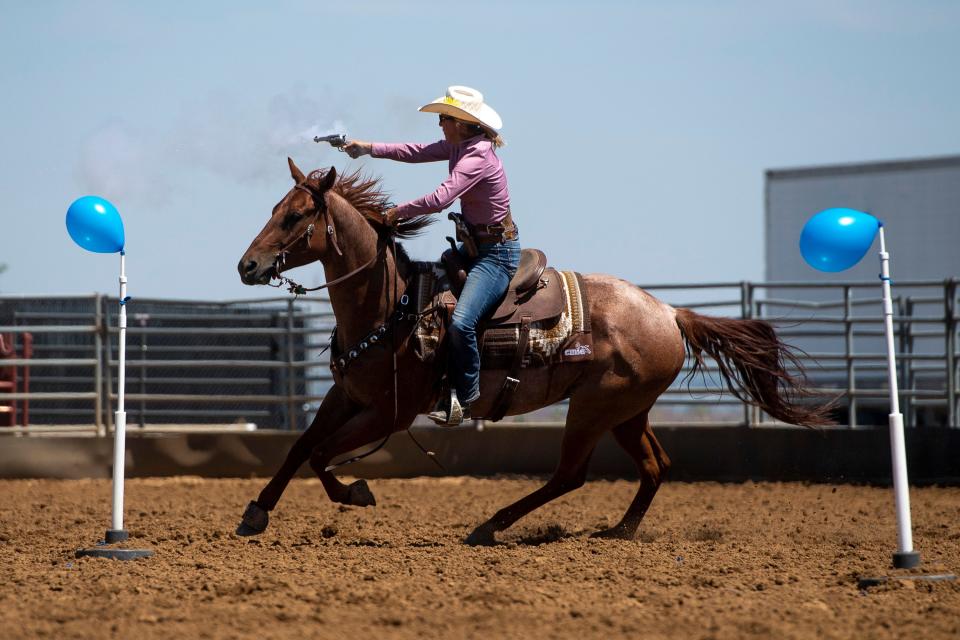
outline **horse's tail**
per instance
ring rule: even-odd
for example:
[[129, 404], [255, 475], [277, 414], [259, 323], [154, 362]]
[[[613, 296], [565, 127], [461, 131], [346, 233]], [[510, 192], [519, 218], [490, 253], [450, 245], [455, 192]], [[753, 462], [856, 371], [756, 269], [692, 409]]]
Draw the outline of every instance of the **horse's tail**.
[[[803, 404], [799, 400], [810, 396], [803, 367], [793, 349], [779, 339], [770, 323], [761, 320], [712, 317], [700, 315], [689, 309], [681, 308], [676, 310], [676, 319], [694, 364], [686, 380], [704, 369], [703, 351], [714, 359], [729, 390], [740, 400], [759, 407], [774, 418], [791, 424], [815, 427], [836, 424], [829, 414], [833, 406], [832, 402], [815, 405]], [[799, 373], [791, 374], [787, 369], [788, 364], [794, 366]]]

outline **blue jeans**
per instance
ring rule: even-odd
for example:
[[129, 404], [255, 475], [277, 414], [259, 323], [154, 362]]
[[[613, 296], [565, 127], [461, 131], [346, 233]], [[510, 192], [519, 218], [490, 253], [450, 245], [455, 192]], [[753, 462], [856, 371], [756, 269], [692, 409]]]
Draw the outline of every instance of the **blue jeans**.
[[479, 255], [471, 264], [463, 290], [457, 302], [449, 330], [449, 353], [448, 372], [461, 403], [468, 404], [474, 402], [480, 395], [479, 384], [480, 358], [477, 340], [477, 327], [480, 320], [491, 313], [502, 298], [519, 265], [521, 248], [518, 240], [509, 240], [502, 243], [478, 246]]

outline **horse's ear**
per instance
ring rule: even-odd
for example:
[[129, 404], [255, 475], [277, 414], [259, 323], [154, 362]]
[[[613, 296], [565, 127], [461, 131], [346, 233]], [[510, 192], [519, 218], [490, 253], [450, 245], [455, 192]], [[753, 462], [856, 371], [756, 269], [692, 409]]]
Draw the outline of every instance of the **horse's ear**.
[[323, 194], [333, 186], [337, 177], [337, 173], [335, 168], [331, 166], [324, 176], [320, 180], [318, 186], [318, 193]]
[[290, 169], [291, 175], [295, 183], [299, 184], [305, 181], [305, 177], [301, 170], [297, 167], [292, 159], [288, 156], [288, 164]]

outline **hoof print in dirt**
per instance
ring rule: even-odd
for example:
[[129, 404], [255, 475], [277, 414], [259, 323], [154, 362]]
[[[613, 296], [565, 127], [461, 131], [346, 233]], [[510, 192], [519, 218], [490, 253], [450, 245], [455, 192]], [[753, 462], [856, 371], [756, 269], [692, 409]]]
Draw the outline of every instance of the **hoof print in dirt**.
[[251, 501], [247, 507], [242, 517], [242, 521], [236, 530], [236, 534], [240, 536], [249, 536], [261, 534], [267, 528], [269, 521], [269, 516], [267, 511], [263, 509], [255, 502]]
[[376, 500], [373, 494], [370, 490], [366, 481], [361, 479], [354, 482], [349, 485], [348, 501], [350, 505], [363, 507], [370, 506], [376, 506]]
[[497, 544], [493, 530], [490, 529], [483, 526], [479, 526], [463, 541], [470, 546], [493, 546]]
[[635, 536], [635, 532], [631, 532], [620, 528], [616, 527], [599, 531], [590, 534], [589, 538], [600, 539], [634, 540]]

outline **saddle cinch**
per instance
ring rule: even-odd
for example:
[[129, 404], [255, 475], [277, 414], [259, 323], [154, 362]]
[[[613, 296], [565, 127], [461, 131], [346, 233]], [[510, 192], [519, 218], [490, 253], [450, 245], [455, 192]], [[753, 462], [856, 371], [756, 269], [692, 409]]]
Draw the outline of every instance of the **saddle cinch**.
[[[501, 420], [509, 409], [518, 386], [520, 370], [524, 368], [592, 359], [592, 345], [586, 293], [578, 273], [547, 268], [547, 258], [541, 250], [523, 248], [519, 266], [502, 300], [490, 316], [481, 320], [478, 338], [482, 369], [504, 370], [504, 381], [487, 419], [493, 421]], [[417, 351], [424, 360], [432, 358], [444, 337], [466, 278], [466, 261], [458, 251], [450, 249], [443, 254], [440, 263], [420, 263], [416, 297], [420, 309], [439, 308], [443, 313], [426, 316], [417, 329]]]

